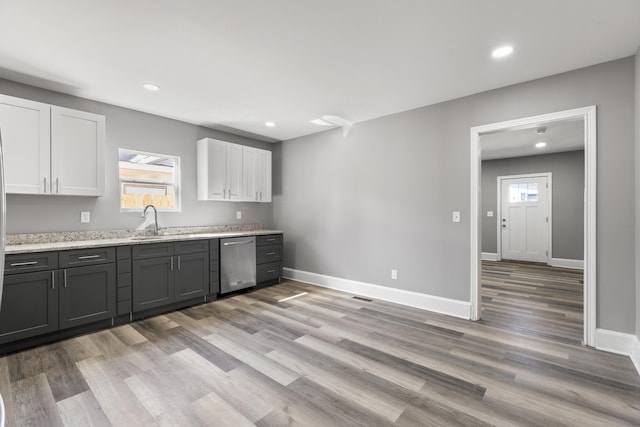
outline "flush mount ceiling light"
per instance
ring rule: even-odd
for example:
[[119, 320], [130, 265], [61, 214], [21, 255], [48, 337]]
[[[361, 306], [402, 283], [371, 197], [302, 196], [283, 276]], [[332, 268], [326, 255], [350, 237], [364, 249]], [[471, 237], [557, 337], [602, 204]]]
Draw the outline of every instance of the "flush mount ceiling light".
[[353, 123], [346, 120], [338, 116], [334, 115], [324, 115], [321, 119], [317, 119], [310, 121], [313, 123], [322, 126], [339, 126], [343, 128], [343, 136], [347, 136]]
[[539, 142], [535, 144], [535, 147], [538, 148], [543, 148], [548, 144], [545, 142]]
[[271, 121], [267, 121], [266, 123], [265, 121], [265, 126], [268, 127], [275, 127], [275, 122]]
[[512, 54], [514, 49], [513, 46], [509, 45], [505, 45], [497, 48], [492, 51], [492, 57], [496, 59], [504, 58]]
[[541, 135], [545, 134], [546, 130], [546, 127], [541, 127], [536, 130], [537, 135]]
[[158, 85], [151, 83], [147, 83], [143, 84], [143, 86], [146, 90], [154, 92], [156, 92], [160, 90], [160, 88]]

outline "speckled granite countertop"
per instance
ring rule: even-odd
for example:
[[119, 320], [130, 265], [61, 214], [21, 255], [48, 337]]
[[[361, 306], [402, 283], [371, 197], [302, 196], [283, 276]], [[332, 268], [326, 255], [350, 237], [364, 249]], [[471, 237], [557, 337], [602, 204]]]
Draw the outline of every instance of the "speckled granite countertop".
[[266, 230], [257, 225], [245, 225], [241, 226], [178, 227], [174, 228], [161, 229], [159, 237], [139, 239], [145, 235], [145, 231], [126, 230], [78, 232], [41, 233], [8, 235], [5, 250], [5, 254], [15, 254], [100, 247], [134, 245], [190, 240], [274, 234], [282, 234], [281, 230]]

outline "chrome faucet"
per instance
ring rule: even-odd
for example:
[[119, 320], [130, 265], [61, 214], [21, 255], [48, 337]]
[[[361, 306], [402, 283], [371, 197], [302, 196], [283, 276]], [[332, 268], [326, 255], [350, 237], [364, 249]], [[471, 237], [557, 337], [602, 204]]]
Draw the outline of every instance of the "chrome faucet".
[[154, 212], [154, 230], [153, 235], [156, 236], [158, 235], [158, 229], [159, 231], [158, 222], [158, 216], [157, 211], [154, 205], [150, 204], [146, 206], [145, 207], [141, 216], [142, 218], [146, 218], [146, 215], [148, 208], [152, 208]]

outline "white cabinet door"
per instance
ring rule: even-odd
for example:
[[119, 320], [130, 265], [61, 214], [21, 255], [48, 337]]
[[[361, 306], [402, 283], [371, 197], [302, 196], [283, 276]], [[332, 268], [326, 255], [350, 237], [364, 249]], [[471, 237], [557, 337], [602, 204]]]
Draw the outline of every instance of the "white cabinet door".
[[59, 107], [51, 106], [51, 189], [53, 194], [92, 196], [104, 196], [104, 176], [105, 158], [104, 154], [105, 138], [105, 117], [100, 115]]
[[258, 180], [258, 200], [261, 202], [271, 202], [272, 194], [272, 155], [271, 151], [263, 150], [258, 150], [258, 174], [257, 172]]
[[241, 201], [243, 196], [243, 155], [242, 146], [237, 144], [227, 143], [226, 150], [226, 174], [227, 196], [229, 200]]
[[0, 130], [2, 134], [5, 164], [5, 180], [7, 193], [23, 194], [44, 194], [50, 192], [50, 106], [46, 104], [0, 95]]
[[244, 189], [243, 194], [243, 200], [248, 201], [258, 201], [259, 197], [258, 166], [258, 162], [259, 150], [251, 147], [243, 147], [243, 185]]
[[226, 196], [226, 142], [207, 138], [197, 141], [197, 196], [198, 200], [224, 200]]

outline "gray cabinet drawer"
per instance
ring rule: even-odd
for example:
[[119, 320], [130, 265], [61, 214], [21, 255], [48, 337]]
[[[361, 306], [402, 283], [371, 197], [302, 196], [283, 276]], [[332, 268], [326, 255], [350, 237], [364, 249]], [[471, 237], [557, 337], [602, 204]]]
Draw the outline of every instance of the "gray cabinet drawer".
[[132, 256], [134, 260], [147, 259], [160, 257], [167, 256], [172, 256], [174, 253], [174, 243], [160, 243], [148, 244], [144, 244], [138, 245], [132, 247]]
[[209, 251], [209, 240], [194, 240], [192, 241], [181, 241], [175, 242], [175, 255], [192, 254], [192, 253], [207, 252]]
[[267, 263], [271, 262], [282, 261], [282, 245], [276, 245], [274, 246], [262, 246], [256, 248], [256, 260], [257, 264]]
[[282, 244], [283, 240], [283, 235], [281, 234], [275, 234], [271, 235], [268, 235], [256, 236], [256, 246], [262, 246], [271, 245]]
[[41, 253], [15, 254], [6, 256], [5, 261], [5, 275], [13, 274], [25, 272], [32, 272], [48, 270], [53, 270], [58, 268], [58, 252], [43, 252]]
[[258, 265], [256, 273], [257, 275], [257, 282], [259, 283], [271, 280], [278, 279], [282, 276], [282, 262], [275, 262], [277, 263], [262, 264]]
[[84, 249], [63, 251], [59, 252], [59, 267], [63, 268], [104, 263], [110, 263], [115, 262], [116, 256], [116, 251], [114, 247], [109, 247], [107, 248], [100, 248]]

